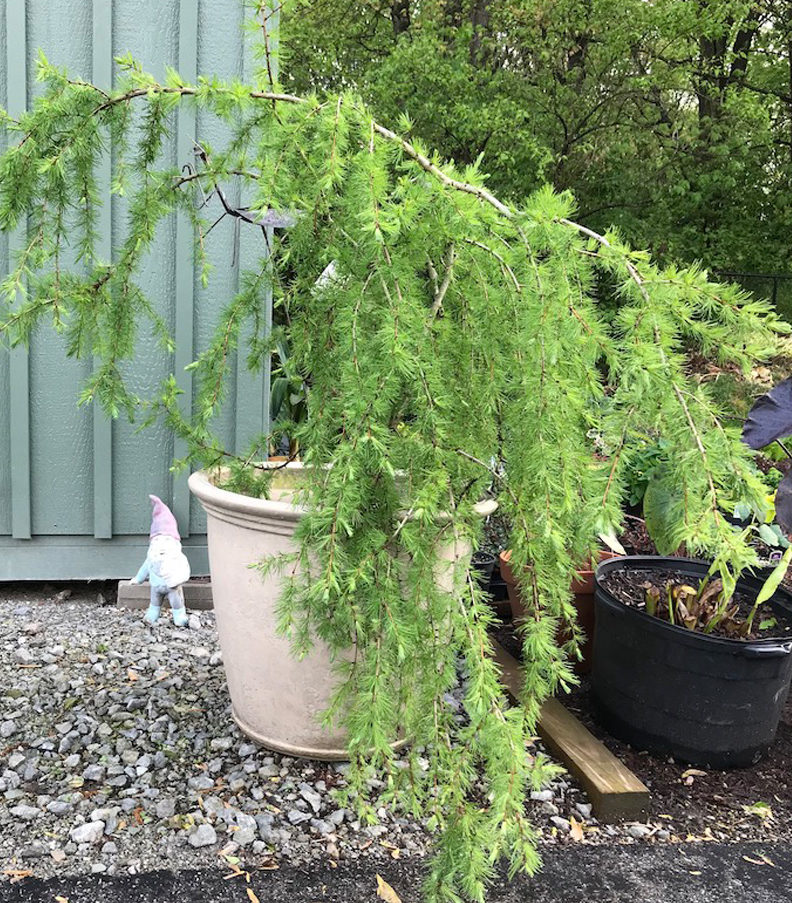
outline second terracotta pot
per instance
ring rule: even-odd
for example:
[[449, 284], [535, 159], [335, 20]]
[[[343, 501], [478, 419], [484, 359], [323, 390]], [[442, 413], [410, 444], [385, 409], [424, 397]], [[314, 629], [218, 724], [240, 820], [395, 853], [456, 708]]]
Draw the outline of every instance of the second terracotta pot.
[[[578, 674], [588, 674], [591, 670], [593, 641], [595, 621], [594, 596], [594, 569], [578, 569], [576, 579], [572, 581], [570, 589], [574, 596], [573, 603], [575, 607], [577, 620], [586, 638], [581, 645], [582, 659], [574, 664], [573, 670]], [[499, 560], [501, 575], [506, 582], [513, 621], [518, 622], [524, 619], [526, 609], [516, 577], [511, 567], [511, 550], [500, 552]], [[559, 628], [555, 641], [560, 645], [569, 640], [569, 632]], [[599, 563], [619, 556], [611, 551], [601, 550], [598, 555]]]

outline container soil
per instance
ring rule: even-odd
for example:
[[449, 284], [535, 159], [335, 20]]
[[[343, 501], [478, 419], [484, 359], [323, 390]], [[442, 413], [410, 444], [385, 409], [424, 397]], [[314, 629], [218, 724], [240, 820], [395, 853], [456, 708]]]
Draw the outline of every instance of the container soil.
[[[622, 568], [685, 575], [693, 585], [706, 576], [710, 564], [689, 559], [633, 556], [602, 563], [595, 574], [595, 628], [591, 687], [596, 716], [610, 733], [638, 748], [674, 757], [680, 761], [717, 768], [742, 767], [757, 762], [773, 742], [792, 678], [792, 640], [785, 638], [733, 639], [695, 631], [669, 623], [621, 601], [607, 588], [608, 576]], [[792, 624], [792, 595], [780, 588], [766, 605], [779, 622]], [[755, 599], [764, 581], [760, 577], [744, 576], [737, 582], [737, 592]]]
[[[297, 550], [293, 535], [304, 510], [293, 503], [294, 491], [303, 474], [302, 465], [294, 462], [280, 467], [273, 479], [270, 499], [253, 498], [220, 488], [206, 471], [192, 474], [188, 485], [206, 511], [208, 546], [215, 614], [234, 720], [247, 736], [271, 749], [294, 756], [330, 760], [347, 759], [347, 735], [342, 726], [326, 727], [320, 723], [320, 716], [327, 710], [337, 683], [330, 648], [316, 639], [310, 653], [299, 660], [292, 655], [290, 639], [277, 632], [276, 604], [280, 596], [284, 578], [276, 572], [263, 573], [252, 566], [270, 557]], [[436, 578], [439, 585], [450, 589], [450, 582], [466, 572], [472, 548], [460, 540], [443, 543], [437, 551], [441, 562]]]
[[[594, 569], [585, 568], [577, 571], [576, 579], [572, 581], [570, 589], [573, 594], [573, 604], [575, 608], [577, 621], [584, 633], [584, 640], [581, 645], [582, 658], [574, 664], [574, 672], [580, 675], [587, 674], [591, 671], [592, 661], [593, 639], [595, 628], [594, 583]], [[506, 584], [513, 620], [519, 624], [525, 616], [525, 606], [516, 577], [510, 565], [511, 551], [500, 552], [499, 561], [501, 574]], [[617, 557], [615, 553], [601, 549], [598, 556], [600, 562]], [[559, 630], [556, 640], [559, 646], [569, 639], [569, 634], [563, 630]]]

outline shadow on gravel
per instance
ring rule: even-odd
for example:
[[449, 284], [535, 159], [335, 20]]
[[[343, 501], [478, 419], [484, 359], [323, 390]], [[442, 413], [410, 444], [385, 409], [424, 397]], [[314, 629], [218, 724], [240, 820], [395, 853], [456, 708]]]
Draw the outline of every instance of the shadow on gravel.
[[[792, 843], [756, 844], [709, 844], [674, 846], [625, 845], [611, 848], [584, 846], [544, 850], [545, 868], [534, 880], [520, 876], [511, 883], [500, 880], [488, 897], [488, 903], [657, 903], [785, 903], [790, 899], [789, 886], [792, 875]], [[51, 903], [59, 896], [73, 903], [237, 903], [251, 903], [245, 888], [249, 887], [262, 903], [376, 903], [376, 873], [370, 868], [348, 865], [333, 870], [322, 868], [307, 870], [286, 867], [273, 871], [252, 873], [250, 886], [241, 878], [224, 880], [225, 871], [152, 872], [133, 876], [86, 876], [47, 880], [29, 879], [16, 885], [0, 884], [0, 903]], [[390, 863], [380, 871], [405, 903], [419, 903], [422, 871], [411, 863]]]

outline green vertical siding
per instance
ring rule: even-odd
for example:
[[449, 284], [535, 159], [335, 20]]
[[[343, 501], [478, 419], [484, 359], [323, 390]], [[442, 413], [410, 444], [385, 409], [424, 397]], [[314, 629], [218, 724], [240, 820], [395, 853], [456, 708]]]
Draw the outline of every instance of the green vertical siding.
[[[29, 354], [26, 348], [16, 347], [9, 352], [9, 420], [11, 532], [14, 539], [29, 539], [31, 534], [30, 435]], [[6, 7], [6, 32], [7, 110], [11, 116], [19, 115], [26, 105], [28, 77], [26, 69], [27, 45], [27, 18], [24, 3], [11, 1]], [[20, 224], [8, 238], [9, 257], [15, 257], [23, 250], [25, 241], [24, 224]]]
[[[135, 572], [145, 551], [150, 517], [149, 493], [154, 492], [173, 505], [195, 573], [207, 572], [204, 512], [187, 493], [186, 474], [172, 475], [171, 460], [185, 451], [161, 425], [138, 433], [138, 425], [121, 420], [110, 423], [99, 410], [76, 408], [79, 387], [94, 366], [90, 360], [76, 362], [65, 357], [62, 342], [51, 330], [41, 329], [29, 350], [0, 351], [0, 579], [57, 579], [125, 576]], [[243, 27], [247, 9], [243, 0], [31, 0], [0, 0], [0, 103], [14, 110], [30, 101], [36, 89], [32, 64], [40, 47], [51, 61], [106, 86], [112, 81], [112, 57], [131, 52], [157, 77], [171, 64], [189, 78], [206, 71], [224, 77], [250, 75], [250, 56]], [[236, 289], [240, 266], [254, 266], [265, 248], [259, 230], [243, 230], [239, 258], [233, 263], [234, 233], [231, 221], [214, 228], [206, 247], [213, 266], [212, 284], [204, 289], [195, 273], [191, 230], [187, 221], [176, 216], [163, 225], [140, 275], [141, 286], [176, 333], [177, 355], [168, 356], [155, 347], [144, 325], [138, 357], [127, 366], [129, 385], [140, 394], [151, 394], [169, 372], [175, 372], [189, 404], [194, 387], [183, 367], [208, 344], [218, 309]], [[230, 402], [220, 417], [221, 432], [230, 446], [243, 441], [267, 423], [268, 383], [239, 370], [229, 391]], [[180, 113], [172, 140], [163, 148], [164, 160], [179, 165], [191, 161], [193, 138], [202, 136], [215, 147], [223, 142], [222, 127], [203, 114]], [[98, 251], [107, 258], [124, 237], [126, 225], [125, 199], [110, 196], [111, 160], [108, 154], [98, 173], [108, 204], [102, 215]], [[8, 270], [8, 242], [0, 237], [0, 274]], [[23, 239], [21, 233], [10, 238], [11, 252]]]
[[[90, 361], [77, 361], [67, 358], [60, 338], [52, 329], [40, 329], [31, 345], [29, 356], [30, 476], [32, 531], [34, 535], [93, 534], [91, 493], [85, 490], [92, 485], [93, 454], [92, 443], [92, 413], [87, 407], [74, 411], [74, 399], [78, 396], [80, 387], [90, 373]], [[73, 0], [27, 0], [27, 43], [22, 51], [27, 61], [34, 60], [39, 47], [45, 50], [54, 64], [63, 65], [76, 72], [91, 73], [92, 4]], [[33, 67], [28, 65], [27, 104], [31, 103], [40, 86], [36, 82]]]
[[[9, 356], [0, 344], [0, 536], [11, 533], [11, 517], [10, 438], [9, 409]], [[6, 18], [5, 5], [0, 5], [0, 104], [7, 108]], [[8, 237], [0, 234], [0, 274], [7, 272], [8, 262]], [[0, 152], [6, 145], [5, 133], [0, 129]]]

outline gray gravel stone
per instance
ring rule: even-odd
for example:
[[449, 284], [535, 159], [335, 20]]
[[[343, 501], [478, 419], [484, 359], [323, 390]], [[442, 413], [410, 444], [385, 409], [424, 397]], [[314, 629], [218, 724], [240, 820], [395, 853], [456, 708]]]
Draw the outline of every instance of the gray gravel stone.
[[298, 809], [292, 809], [288, 811], [287, 816], [288, 820], [291, 824], [296, 825], [310, 820], [310, 816], [309, 814]]
[[39, 817], [43, 812], [38, 808], [23, 804], [10, 808], [10, 814], [16, 818], [26, 821], [30, 821]]
[[636, 839], [642, 839], [648, 836], [652, 833], [652, 829], [646, 825], [640, 824], [631, 824], [627, 826], [627, 831], [630, 836]]
[[104, 834], [105, 824], [101, 821], [92, 821], [75, 827], [71, 830], [69, 835], [72, 841], [77, 844], [85, 843], [94, 844], [101, 840]]
[[200, 775], [189, 779], [188, 786], [192, 789], [202, 791], [208, 790], [214, 787], [215, 782], [212, 778], [205, 774]]
[[299, 792], [302, 797], [311, 807], [316, 814], [318, 814], [322, 807], [322, 798], [315, 788], [303, 781], [299, 786]]
[[256, 828], [254, 823], [254, 828], [247, 827], [241, 828], [233, 833], [233, 841], [243, 847], [253, 843], [256, 838]]
[[207, 823], [198, 826], [193, 833], [191, 833], [188, 839], [191, 846], [198, 848], [212, 845], [217, 842], [217, 835], [215, 829]]
[[59, 800], [55, 800], [48, 803], [46, 807], [47, 811], [59, 817], [67, 814], [71, 812], [73, 807], [69, 802]]
[[0, 737], [7, 739], [11, 737], [16, 732], [16, 722], [12, 720], [4, 720], [0, 725]]
[[173, 798], [163, 798], [157, 802], [155, 809], [156, 816], [161, 819], [170, 818], [175, 814], [176, 802]]
[[47, 855], [49, 851], [46, 845], [41, 841], [36, 840], [23, 846], [20, 851], [21, 858], [26, 860], [42, 858]]

